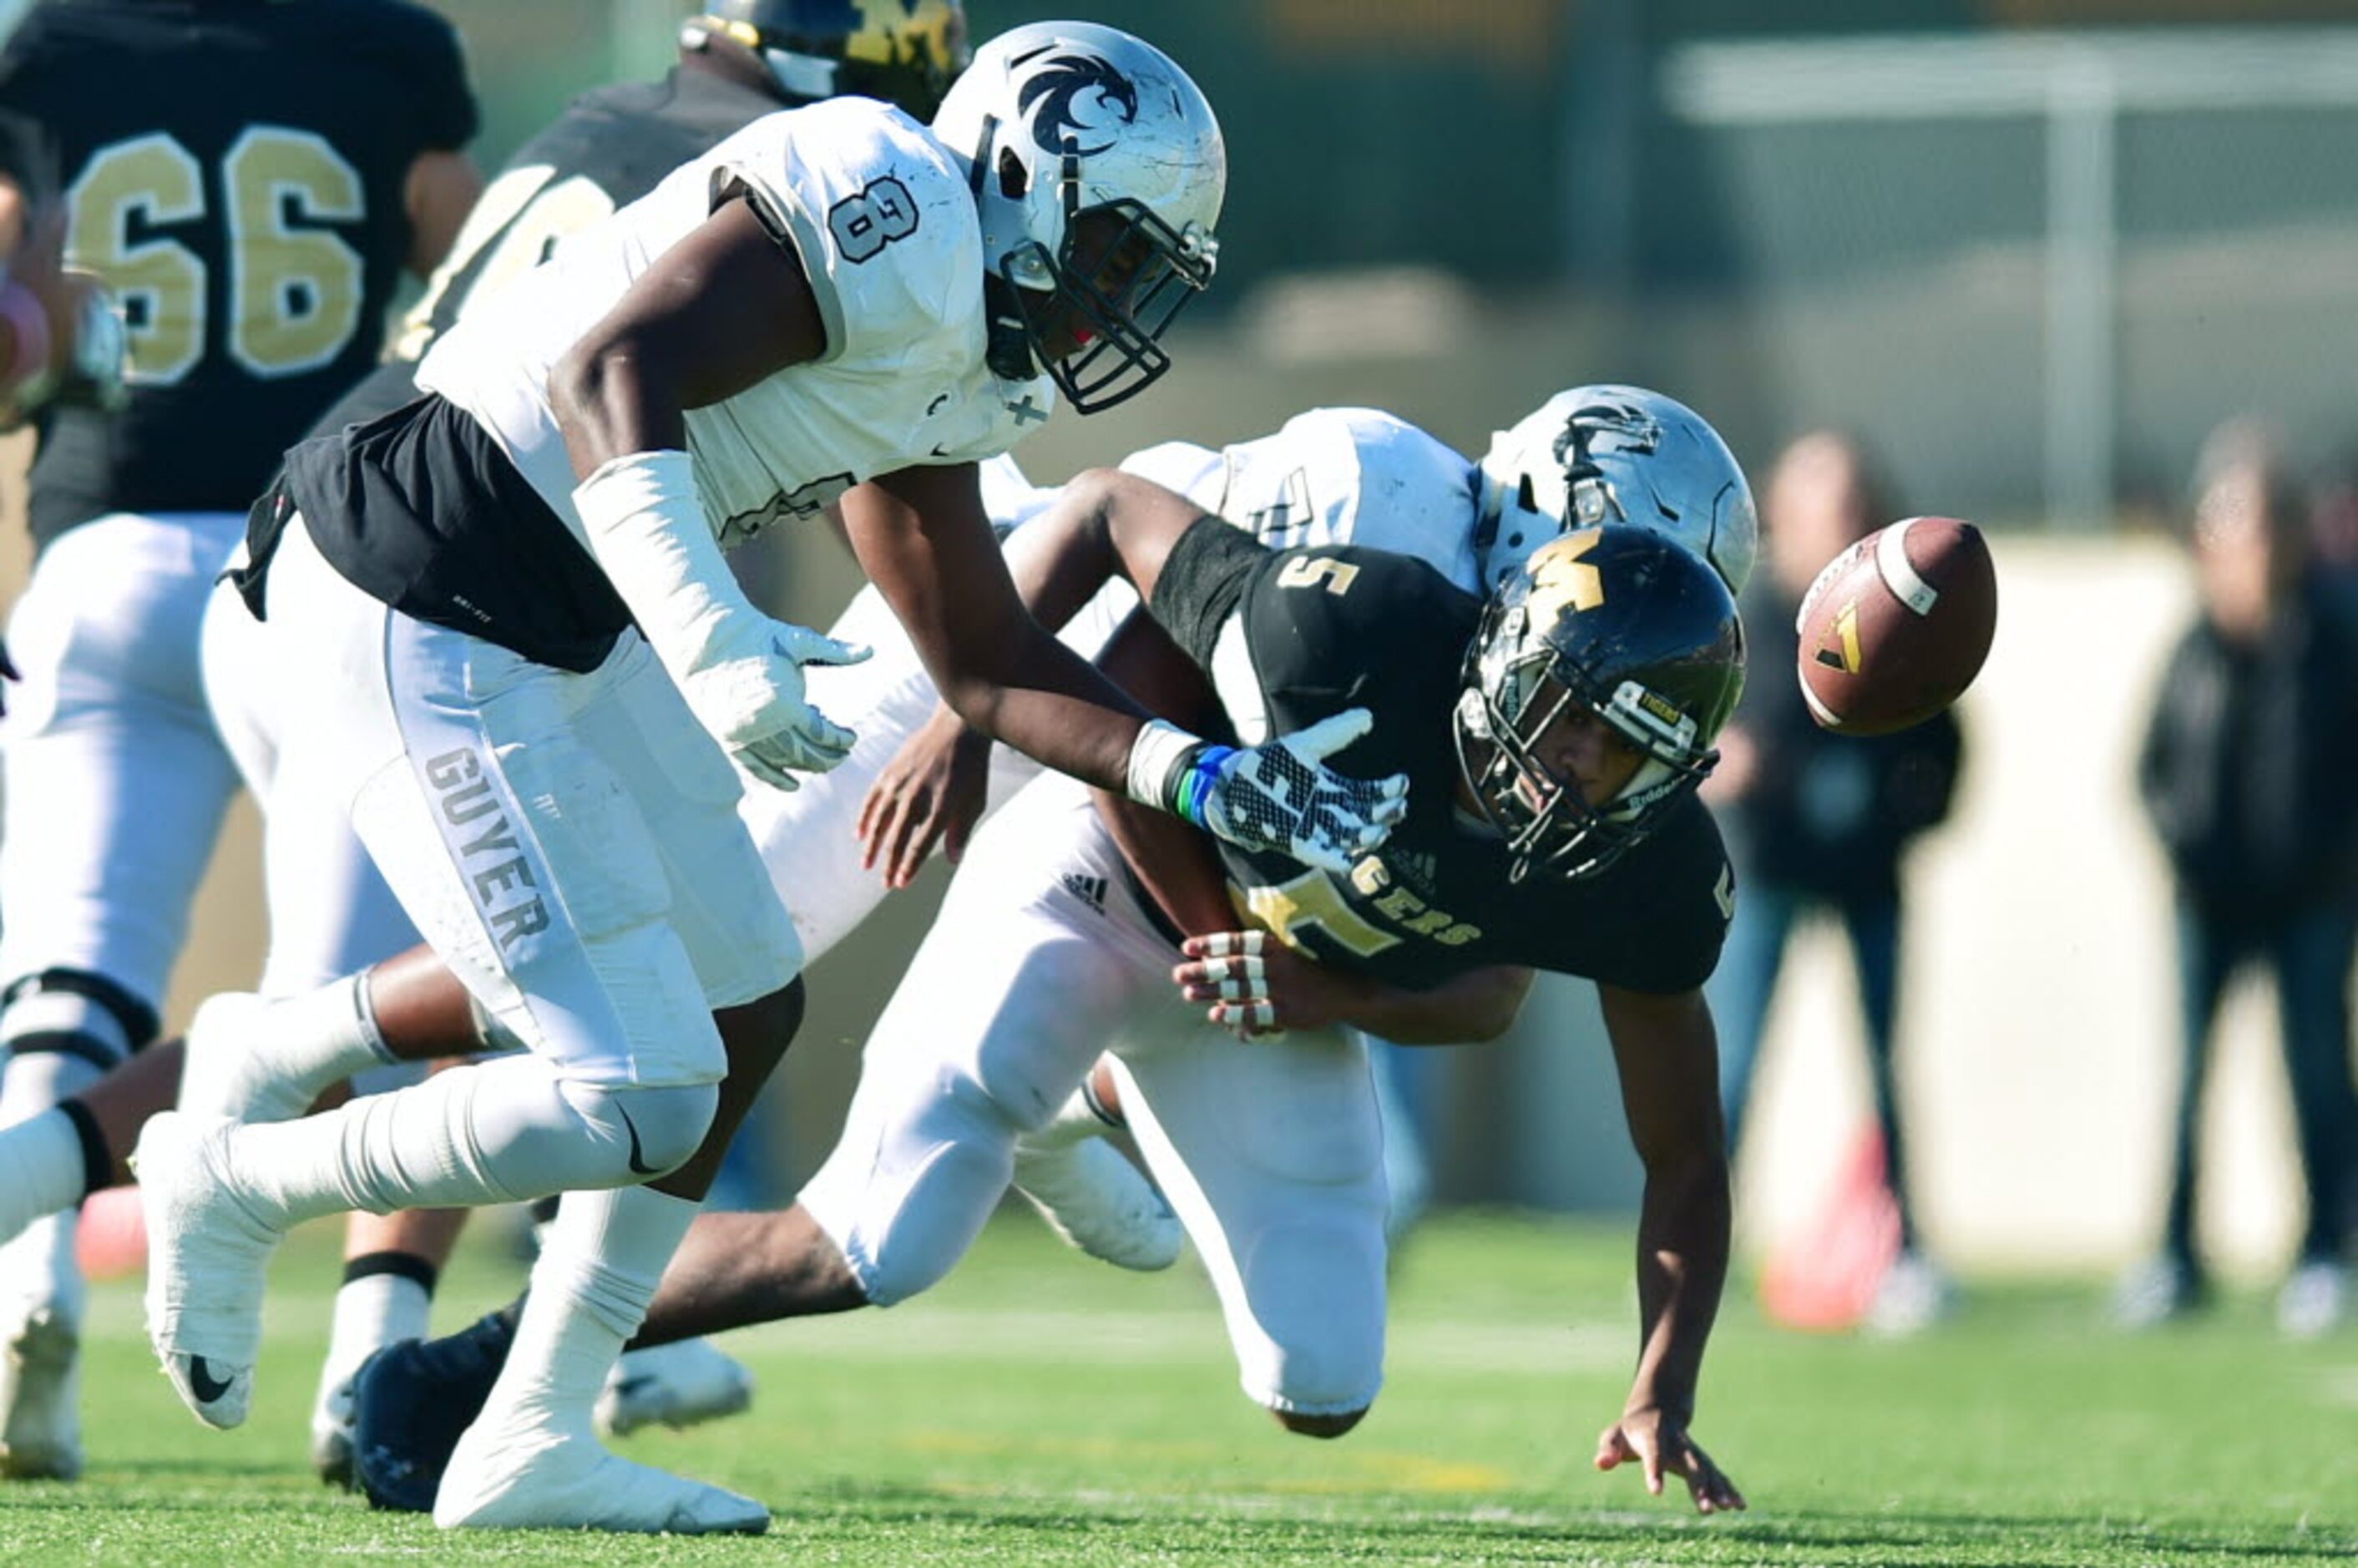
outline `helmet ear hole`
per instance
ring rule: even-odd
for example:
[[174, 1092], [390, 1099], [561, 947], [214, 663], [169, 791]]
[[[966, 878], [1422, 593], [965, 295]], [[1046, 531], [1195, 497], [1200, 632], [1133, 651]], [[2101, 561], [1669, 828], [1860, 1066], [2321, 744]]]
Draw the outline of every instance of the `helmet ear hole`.
[[1527, 471], [1520, 477], [1519, 484], [1520, 504], [1525, 511], [1537, 511], [1537, 506], [1533, 481]]
[[1010, 200], [1020, 200], [1028, 193], [1030, 183], [1028, 174], [1019, 156], [1012, 148], [1001, 147], [997, 168], [1001, 197]]

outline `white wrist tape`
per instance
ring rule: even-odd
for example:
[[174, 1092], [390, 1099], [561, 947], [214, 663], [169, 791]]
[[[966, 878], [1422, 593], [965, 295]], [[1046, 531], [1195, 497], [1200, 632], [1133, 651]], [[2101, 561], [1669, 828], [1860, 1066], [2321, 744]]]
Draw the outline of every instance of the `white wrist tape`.
[[1201, 742], [1199, 738], [1165, 721], [1153, 719], [1139, 730], [1126, 762], [1126, 791], [1130, 799], [1168, 812], [1174, 808], [1168, 783], [1174, 769], [1185, 752]]
[[591, 550], [665, 668], [677, 679], [716, 660], [717, 645], [731, 628], [751, 624], [738, 618], [759, 615], [737, 582], [702, 511], [687, 452], [669, 449], [626, 455], [608, 460], [575, 489], [572, 497]]

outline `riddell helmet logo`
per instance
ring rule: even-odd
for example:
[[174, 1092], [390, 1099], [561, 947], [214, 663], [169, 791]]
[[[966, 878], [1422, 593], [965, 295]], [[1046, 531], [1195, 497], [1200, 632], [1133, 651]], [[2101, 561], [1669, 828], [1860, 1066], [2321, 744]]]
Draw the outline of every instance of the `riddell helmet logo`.
[[1049, 154], [1087, 157], [1109, 151], [1116, 144], [1120, 128], [1135, 124], [1139, 98], [1135, 85], [1109, 61], [1096, 55], [1067, 51], [1039, 62], [1018, 92], [1018, 108], [1026, 115], [1035, 145]]

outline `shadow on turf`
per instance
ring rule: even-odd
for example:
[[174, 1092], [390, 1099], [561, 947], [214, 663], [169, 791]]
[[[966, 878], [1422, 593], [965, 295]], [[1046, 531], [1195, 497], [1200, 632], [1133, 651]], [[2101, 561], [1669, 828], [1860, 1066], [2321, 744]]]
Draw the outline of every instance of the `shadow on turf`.
[[[1491, 1521], [1466, 1512], [1434, 1509], [1412, 1519], [1261, 1517], [1223, 1509], [1217, 1523], [1232, 1542], [1260, 1535], [1292, 1555], [1312, 1548], [1325, 1557], [1381, 1561], [1423, 1560], [1440, 1541], [1461, 1547], [1471, 1531], [1498, 1545], [1521, 1548], [1504, 1560], [1562, 1561], [1570, 1548], [1623, 1547], [1660, 1533], [1706, 1551], [1714, 1538], [1736, 1546], [1843, 1552], [1868, 1563], [1895, 1550], [1926, 1562], [1963, 1547], [2005, 1548], [2009, 1568], [2086, 1568], [2092, 1551], [2132, 1553], [2142, 1559], [2313, 1560], [2352, 1553], [2358, 1541], [2341, 1530], [2319, 1530], [2287, 1544], [2226, 1540], [2162, 1526], [2106, 1525], [2080, 1516], [2000, 1516], [1813, 1511], [1801, 1519], [1754, 1514], [1709, 1519], [1682, 1512], [1601, 1511], [1594, 1523]], [[970, 1495], [914, 1486], [838, 1482], [827, 1489], [844, 1509], [789, 1502], [773, 1510], [779, 1524], [841, 1522], [849, 1513], [870, 1523], [964, 1525], [978, 1530], [1022, 1529], [1051, 1535], [1152, 1530], [1184, 1511], [1195, 1523], [1206, 1522], [1198, 1499], [1174, 1498], [1174, 1511], [1105, 1509], [1058, 1510], [1036, 1497], [997, 1506]]]

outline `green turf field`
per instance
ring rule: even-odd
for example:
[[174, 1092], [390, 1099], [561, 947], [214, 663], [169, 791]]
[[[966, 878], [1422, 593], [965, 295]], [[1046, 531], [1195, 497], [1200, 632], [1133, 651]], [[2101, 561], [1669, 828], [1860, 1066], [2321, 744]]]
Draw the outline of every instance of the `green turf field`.
[[[179, 1408], [146, 1355], [133, 1284], [99, 1286], [87, 1367], [91, 1471], [81, 1483], [0, 1486], [0, 1562], [33, 1564], [322, 1564], [422, 1560], [442, 1563], [1665, 1563], [2096, 1564], [2346, 1563], [2358, 1550], [2358, 1333], [2305, 1347], [2276, 1341], [2262, 1297], [2234, 1298], [2202, 1325], [2131, 1340], [2097, 1331], [2094, 1291], [2008, 1289], [1974, 1295], [1952, 1327], [1907, 1345], [1800, 1337], [1766, 1327], [1746, 1300], [1733, 1304], [1714, 1342], [1699, 1434], [1752, 1498], [1749, 1516], [1696, 1519], [1678, 1498], [1650, 1500], [1632, 1476], [1588, 1469], [1595, 1432], [1617, 1411], [1633, 1336], [1625, 1230], [1506, 1219], [1455, 1219], [1423, 1231], [1401, 1263], [1386, 1396], [1357, 1433], [1332, 1444], [1285, 1436], [1238, 1395], [1210, 1292], [1189, 1261], [1160, 1278], [1126, 1277], [1062, 1250], [1026, 1217], [1008, 1216], [941, 1292], [895, 1312], [772, 1327], [733, 1340], [762, 1378], [754, 1412], [700, 1432], [632, 1439], [627, 1451], [762, 1496], [776, 1514], [767, 1539], [727, 1541], [441, 1536], [421, 1519], [379, 1515], [309, 1478], [301, 1439], [334, 1273], [329, 1236], [308, 1232], [279, 1260], [272, 1341], [254, 1422], [233, 1435], [207, 1433]], [[488, 1245], [464, 1256], [442, 1294], [447, 1323], [510, 1289], [517, 1271]]]

